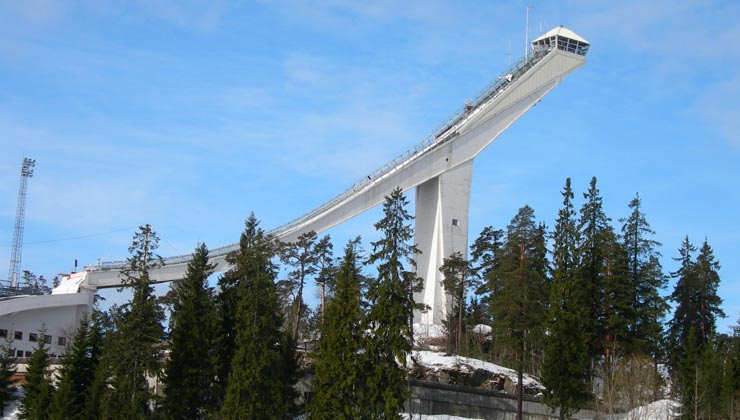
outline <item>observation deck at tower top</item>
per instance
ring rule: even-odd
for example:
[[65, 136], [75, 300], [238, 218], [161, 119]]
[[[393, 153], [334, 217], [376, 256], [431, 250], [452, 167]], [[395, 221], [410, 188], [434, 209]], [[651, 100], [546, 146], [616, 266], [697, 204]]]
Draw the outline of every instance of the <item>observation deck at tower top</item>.
[[[488, 120], [506, 112], [506, 108], [493, 113], [499, 98], [506, 103], [507, 98], [503, 98], [510, 89], [516, 90], [521, 79], [533, 70], [537, 71], [537, 65], [548, 57], [558, 54], [565, 56], [567, 63], [558, 65], [556, 70], [551, 70], [554, 82], [541, 94], [540, 98], [560, 82], [564, 76], [583, 64], [590, 45], [587, 41], [564, 26], [559, 26], [534, 39], [531, 44], [533, 50], [503, 72], [477, 96], [467, 102], [455, 113], [422, 141], [353, 184], [346, 190], [317, 208], [306, 214], [267, 232], [278, 239], [285, 241], [295, 240], [299, 234], [315, 229], [310, 229], [317, 219], [325, 218], [337, 209], [360, 195], [371, 192], [377, 185], [402, 172], [410, 166], [436, 152], [442, 147], [477, 128]], [[97, 262], [84, 268], [88, 278], [85, 282], [93, 288], [119, 286], [120, 284], [109, 284], [110, 278], [100, 282], [92, 281], [91, 276], [110, 277], [124, 266], [125, 261]], [[170, 281], [176, 279], [176, 272], [184, 273], [191, 254], [164, 258], [164, 265], [169, 273], [161, 278], [151, 276], [156, 281]], [[217, 264], [217, 270], [229, 269], [224, 257], [238, 249], [239, 242], [211, 249], [209, 253], [211, 260]], [[327, 230], [361, 212], [357, 212], [341, 219], [321, 223]], [[403, 190], [411, 189], [425, 180], [407, 186]], [[529, 108], [524, 111], [505, 126], [503, 131]], [[499, 132], [485, 144], [483, 148], [498, 137]], [[428, 180], [440, 174], [430, 173]], [[510, 108], [516, 104], [501, 105]]]

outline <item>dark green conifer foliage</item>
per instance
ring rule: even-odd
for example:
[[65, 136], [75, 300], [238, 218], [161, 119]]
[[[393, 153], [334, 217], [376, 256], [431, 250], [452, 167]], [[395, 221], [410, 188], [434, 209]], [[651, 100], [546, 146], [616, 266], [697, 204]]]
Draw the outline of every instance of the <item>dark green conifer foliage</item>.
[[443, 274], [442, 284], [447, 296], [448, 301], [446, 326], [448, 335], [447, 352], [453, 354], [458, 354], [462, 351], [463, 335], [463, 321], [466, 309], [466, 297], [468, 289], [474, 286], [469, 278], [470, 271], [468, 262], [465, 260], [460, 252], [455, 252], [449, 257], [443, 259], [443, 264], [440, 270]]
[[85, 314], [80, 321], [75, 336], [62, 359], [62, 365], [57, 374], [57, 387], [50, 416], [51, 419], [66, 420], [86, 418], [85, 409], [90, 389], [101, 354], [101, 337], [98, 323], [92, 320]]
[[364, 418], [365, 381], [365, 371], [362, 353], [364, 346], [363, 315], [361, 286], [363, 282], [360, 242], [359, 237], [348, 242], [342, 262], [337, 271], [335, 292], [333, 298], [328, 303], [318, 351], [315, 355], [315, 367], [316, 377], [313, 383], [315, 394], [309, 407], [308, 419], [326, 420], [341, 419], [351, 420]]
[[129, 250], [130, 256], [122, 273], [125, 285], [133, 290], [132, 300], [123, 307], [121, 314], [115, 319], [117, 331], [110, 345], [111, 363], [110, 392], [107, 392], [105, 415], [110, 418], [131, 419], [149, 418], [152, 414], [151, 404], [155, 397], [147, 382], [147, 375], [159, 376], [160, 368], [159, 345], [162, 341], [164, 335], [162, 324], [164, 313], [155, 296], [149, 274], [150, 270], [162, 265], [162, 259], [155, 253], [158, 246], [159, 239], [149, 224], [138, 229], [134, 236]]
[[[108, 385], [108, 379], [110, 376], [110, 367], [111, 363], [108, 359], [114, 356], [105, 348], [105, 343], [110, 341], [112, 337], [101, 334], [100, 337], [99, 347], [100, 357], [92, 376], [91, 381], [86, 398], [82, 416], [80, 418], [86, 420], [95, 420], [104, 418], [103, 414], [105, 407], [104, 401], [107, 397]], [[99, 324], [96, 322], [93, 328], [100, 328]]]
[[517, 397], [517, 419], [521, 420], [523, 393], [522, 383], [524, 368], [533, 371], [538, 364], [539, 355], [542, 351], [541, 338], [544, 334], [543, 327], [546, 317], [548, 289], [546, 249], [545, 244], [545, 230], [543, 226], [536, 226], [533, 209], [528, 206], [523, 206], [507, 227], [507, 235], [501, 258], [501, 273], [502, 285], [501, 292], [494, 297], [494, 325], [500, 344], [507, 346], [513, 357], [513, 362], [518, 374]]
[[292, 312], [289, 317], [292, 322], [291, 328], [293, 335], [293, 339], [297, 341], [301, 322], [305, 309], [305, 304], [303, 300], [303, 291], [305, 283], [309, 277], [313, 276], [319, 271], [318, 262], [318, 257], [315, 250], [317, 238], [316, 232], [310, 231], [299, 236], [296, 241], [282, 244], [280, 251], [280, 260], [294, 269], [287, 274], [291, 293], [294, 297], [292, 304]]
[[46, 346], [44, 338], [46, 330], [43, 326], [38, 332], [38, 336], [37, 345], [28, 363], [27, 372], [24, 386], [24, 394], [20, 401], [19, 418], [25, 420], [48, 420], [53, 398], [53, 393], [54, 389], [51, 383], [51, 376], [49, 371], [50, 361], [48, 350]]
[[679, 257], [675, 259], [682, 264], [672, 276], [678, 279], [670, 299], [676, 303], [676, 307], [673, 319], [668, 323], [669, 359], [674, 370], [678, 375], [678, 387], [681, 391], [682, 401], [686, 408], [683, 413], [684, 418], [690, 418], [697, 413], [706, 418], [714, 418], [724, 406], [718, 397], [722, 395], [722, 372], [733, 366], [725, 366], [716, 348], [720, 342], [715, 343], [716, 327], [716, 318], [725, 316], [721, 306], [722, 301], [717, 292], [719, 285], [719, 263], [714, 259], [713, 252], [707, 241], [704, 242], [697, 258], [693, 261], [692, 254], [696, 249], [686, 236], [679, 249]]
[[551, 407], [560, 407], [560, 418], [563, 419], [581, 406], [590, 398], [589, 385], [589, 373], [593, 355], [589, 353], [590, 343], [597, 341], [595, 319], [590, 318], [595, 305], [589, 292], [591, 288], [590, 280], [580, 276], [577, 249], [580, 239], [576, 224], [576, 213], [572, 204], [573, 194], [569, 177], [563, 191], [563, 206], [559, 212], [553, 235], [552, 263], [553, 267], [549, 307], [547, 344], [543, 366], [543, 383], [546, 387], [545, 400]]
[[320, 288], [321, 298], [321, 308], [320, 306], [321, 321], [323, 324], [325, 316], [325, 310], [327, 303], [327, 294], [335, 287], [330, 283], [334, 277], [335, 268], [333, 264], [333, 245], [329, 235], [325, 235], [316, 243], [315, 250], [317, 259], [318, 271], [315, 281]]
[[207, 283], [208, 278], [213, 272], [215, 266], [208, 261], [208, 250], [205, 244], [200, 244], [195, 250], [189, 263], [183, 280], [176, 285], [172, 315], [170, 319], [170, 356], [165, 368], [164, 384], [165, 392], [162, 408], [167, 419], [195, 419], [204, 418], [207, 411], [213, 408], [213, 383], [216, 373], [212, 355], [216, 317], [212, 292]]
[[421, 286], [421, 282], [414, 271], [413, 255], [419, 251], [411, 242], [413, 238], [412, 218], [405, 209], [409, 202], [398, 187], [385, 200], [383, 207], [384, 217], [374, 225], [376, 229], [381, 232], [381, 239], [372, 243], [373, 251], [367, 263], [377, 265], [378, 279], [370, 284], [368, 292], [368, 299], [371, 306], [368, 316], [369, 329], [373, 331], [367, 345], [365, 354], [372, 369], [368, 378], [368, 386], [369, 394], [366, 403], [372, 418], [397, 418], [409, 393], [404, 367], [413, 343], [413, 312], [417, 307], [412, 296]]
[[740, 418], [740, 318], [732, 329], [734, 333], [728, 336], [724, 354], [724, 362], [722, 392], [722, 399], [724, 403], [724, 418], [731, 419], [735, 419]]
[[610, 369], [614, 359], [626, 355], [625, 350], [633, 348], [633, 340], [629, 330], [630, 320], [634, 319], [636, 313], [632, 307], [632, 300], [633, 292], [626, 283], [627, 274], [627, 254], [625, 248], [613, 230], [610, 226], [604, 233], [604, 245], [605, 264], [603, 274], [603, 300], [601, 304], [601, 310], [600, 329], [603, 340], [602, 347], [605, 369]]
[[[219, 407], [223, 404], [236, 346], [236, 311], [238, 299], [238, 292], [239, 277], [234, 269], [221, 274], [218, 281], [219, 291], [216, 297], [216, 311], [217, 323], [215, 331], [215, 353], [213, 357], [216, 373], [214, 392], [215, 406]], [[236, 255], [232, 254], [225, 259], [234, 267]]]
[[[583, 195], [585, 201], [580, 210], [580, 216], [577, 223], [578, 241], [576, 256], [578, 263], [578, 276], [584, 297], [590, 304], [587, 315], [586, 334], [586, 344], [589, 355], [595, 359], [606, 349], [613, 349], [617, 343], [622, 343], [628, 331], [620, 331], [618, 325], [605, 326], [607, 317], [613, 322], [630, 315], [625, 311], [632, 305], [632, 301], [616, 302], [607, 302], [613, 298], [627, 291], [621, 279], [616, 278], [613, 268], [617, 250], [614, 246], [617, 242], [616, 235], [610, 225], [611, 219], [607, 217], [603, 209], [603, 200], [597, 185], [597, 177], [592, 177], [588, 189]], [[612, 288], [612, 295], [608, 299], [604, 294], [606, 288]], [[604, 354], [609, 360], [609, 350]]]
[[5, 407], [13, 400], [16, 386], [12, 378], [18, 368], [15, 362], [15, 350], [11, 336], [8, 333], [8, 336], [1, 339], [0, 342], [0, 417], [4, 414]]
[[488, 226], [483, 229], [470, 248], [471, 275], [478, 279], [479, 286], [475, 293], [481, 296], [481, 306], [487, 308], [488, 314], [487, 322], [490, 324], [493, 320], [492, 309], [491, 303], [495, 295], [500, 292], [501, 286], [501, 280], [499, 276], [500, 258], [504, 234], [503, 230], [497, 230], [490, 226]]
[[656, 233], [650, 227], [641, 208], [641, 201], [638, 194], [629, 202], [629, 207], [632, 211], [629, 217], [622, 220], [623, 224], [622, 231], [623, 244], [627, 254], [627, 283], [634, 292], [632, 305], [635, 311], [635, 317], [629, 328], [635, 340], [635, 345], [632, 352], [647, 354], [657, 358], [663, 347], [663, 335], [662, 320], [668, 308], [667, 302], [660, 294], [660, 290], [665, 288], [667, 281], [659, 261], [660, 253], [655, 249], [662, 244], [650, 238]]
[[293, 341], [290, 333], [285, 333], [281, 330], [283, 319], [280, 313], [275, 284], [276, 268], [272, 260], [276, 255], [276, 244], [259, 226], [256, 218], [252, 213], [246, 222], [246, 227], [240, 238], [240, 247], [234, 258], [235, 266], [232, 270], [237, 279], [236, 347], [221, 414], [221, 419], [276, 419], [291, 418], [295, 413], [294, 401], [295, 397], [294, 385], [297, 371]]

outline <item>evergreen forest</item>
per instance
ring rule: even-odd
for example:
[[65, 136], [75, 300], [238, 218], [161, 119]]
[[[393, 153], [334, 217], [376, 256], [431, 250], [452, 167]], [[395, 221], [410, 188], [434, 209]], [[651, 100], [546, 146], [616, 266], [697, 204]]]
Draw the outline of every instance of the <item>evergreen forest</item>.
[[[436, 350], [507, 366], [517, 372], [517, 419], [522, 419], [523, 374], [538, 376], [545, 387], [542, 400], [566, 418], [582, 408], [594, 410], [605, 418], [666, 397], [680, 402], [680, 419], [740, 419], [740, 319], [732, 331], [718, 331], [717, 320], [726, 317], [719, 294], [720, 266], [708, 239], [672, 244], [678, 269], [667, 273], [661, 265], [660, 247], [638, 194], [624, 206], [623, 218], [614, 219], [606, 214], [595, 176], [581, 194], [576, 194], [568, 178], [559, 194], [563, 202], [551, 228], [537, 219], [534, 209], [524, 204], [505, 226], [488, 226], [472, 239], [468, 252], [449, 255], [440, 268], [448, 298], [441, 337], [420, 336], [414, 325], [414, 314], [427, 309], [413, 300], [423, 281], [416, 273], [413, 222], [408, 200], [399, 188], [384, 200], [382, 218], [374, 225], [379, 239], [364, 245], [360, 236], [340, 245], [311, 231], [286, 244], [267, 234], [253, 213], [247, 219], [236, 250], [227, 257], [232, 269], [216, 274], [205, 244], [195, 247], [185, 275], [165, 296], [156, 296], [148, 273], [164, 263], [158, 253], [159, 237], [150, 225], [141, 226], [134, 234], [122, 278], [132, 297], [127, 303], [96, 310], [82, 318], [57, 370], [51, 371], [49, 353], [42, 339], [30, 359], [20, 404], [20, 419], [298, 419], [398, 419], [410, 394], [409, 382], [415, 363], [413, 350]], [[15, 396], [11, 379], [16, 370], [12, 339], [0, 343], [0, 410]]]

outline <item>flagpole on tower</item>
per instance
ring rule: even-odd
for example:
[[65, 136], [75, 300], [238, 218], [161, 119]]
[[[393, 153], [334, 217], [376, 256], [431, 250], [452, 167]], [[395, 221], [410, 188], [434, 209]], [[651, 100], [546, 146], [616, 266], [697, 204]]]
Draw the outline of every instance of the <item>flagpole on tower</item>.
[[528, 28], [528, 19], [529, 11], [534, 7], [530, 5], [527, 5], [526, 10], [525, 34], [525, 58], [528, 58], [529, 50], [529, 40], [528, 33], [529, 35]]

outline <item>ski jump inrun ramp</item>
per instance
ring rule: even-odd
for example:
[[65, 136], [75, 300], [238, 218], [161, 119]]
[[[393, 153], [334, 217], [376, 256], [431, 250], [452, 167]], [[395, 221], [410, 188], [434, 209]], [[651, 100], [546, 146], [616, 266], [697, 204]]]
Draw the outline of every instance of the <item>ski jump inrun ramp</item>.
[[[293, 241], [301, 234], [312, 230], [321, 233], [379, 204], [398, 186], [405, 192], [416, 187], [415, 220], [415, 242], [422, 253], [416, 257], [418, 274], [424, 279], [424, 290], [415, 297], [429, 306], [430, 310], [420, 316], [417, 321], [426, 324], [440, 324], [445, 314], [446, 298], [441, 285], [442, 274], [438, 271], [443, 259], [456, 252], [466, 255], [468, 239], [468, 218], [473, 159], [558, 84], [570, 73], [584, 64], [590, 44], [568, 28], [560, 26], [535, 39], [530, 52], [502, 74], [478, 96], [469, 102], [446, 123], [416, 146], [384, 165], [317, 209], [269, 232], [281, 241]], [[81, 290], [120, 286], [122, 261], [99, 263], [69, 276], [55, 293], [75, 293]], [[191, 255], [165, 258], [165, 265], [150, 271], [153, 281], [162, 282], [182, 279]], [[226, 256], [240, 245], [236, 243], [211, 250], [209, 255], [219, 271], [228, 270]]]

